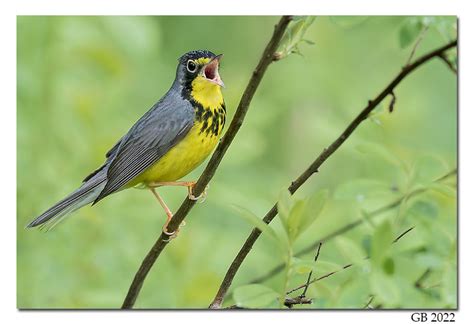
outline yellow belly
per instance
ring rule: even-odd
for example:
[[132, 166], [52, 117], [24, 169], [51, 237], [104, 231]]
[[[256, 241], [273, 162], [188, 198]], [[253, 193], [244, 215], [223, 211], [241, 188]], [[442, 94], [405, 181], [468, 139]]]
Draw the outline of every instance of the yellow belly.
[[212, 134], [207, 134], [200, 132], [201, 123], [195, 125], [183, 139], [175, 146], [171, 149], [158, 161], [130, 183], [129, 187], [152, 182], [161, 182], [176, 181], [189, 173], [204, 161], [209, 155], [218, 143], [219, 137]]

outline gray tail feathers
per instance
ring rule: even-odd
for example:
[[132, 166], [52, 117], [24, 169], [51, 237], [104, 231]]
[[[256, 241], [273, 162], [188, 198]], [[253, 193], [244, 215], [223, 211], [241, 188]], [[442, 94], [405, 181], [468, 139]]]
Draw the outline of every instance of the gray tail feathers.
[[39, 226], [47, 230], [51, 229], [67, 216], [76, 210], [84, 206], [93, 202], [98, 196], [106, 184], [106, 178], [99, 174], [99, 175], [83, 183], [79, 188], [50, 208], [27, 225], [28, 228]]

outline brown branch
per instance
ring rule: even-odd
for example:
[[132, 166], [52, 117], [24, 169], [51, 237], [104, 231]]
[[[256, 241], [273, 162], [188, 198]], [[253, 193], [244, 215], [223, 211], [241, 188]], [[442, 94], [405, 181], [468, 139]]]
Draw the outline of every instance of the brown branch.
[[[367, 105], [355, 118], [336, 140], [318, 156], [314, 162], [289, 186], [288, 191], [292, 194], [298, 190], [318, 169], [346, 140], [354, 131], [369, 115], [371, 111], [375, 109], [380, 102], [394, 91], [395, 87], [406, 77], [419, 67], [447, 50], [457, 46], [457, 39], [421, 57], [417, 60], [403, 68], [402, 70], [390, 83], [375, 99], [369, 101]], [[227, 292], [239, 268], [261, 233], [259, 229], [255, 228], [251, 233], [234, 259], [229, 268], [214, 299], [209, 307], [212, 308], [220, 308]], [[278, 213], [276, 203], [267, 213], [263, 219], [264, 222], [270, 223]]]
[[445, 62], [448, 67], [453, 73], [457, 74], [457, 69], [454, 65], [449, 59], [444, 52], [438, 55], [438, 57], [444, 62]]
[[431, 273], [432, 272], [431, 268], [428, 267], [416, 281], [414, 284], [414, 286], [418, 289], [422, 289], [424, 288], [423, 285], [424, 282], [428, 277]]
[[298, 297], [291, 298], [289, 297], [285, 298], [284, 305], [289, 308], [291, 308], [295, 305], [310, 304], [312, 304], [312, 299], [304, 297], [305, 296], [296, 296]]
[[[291, 16], [283, 16], [275, 27], [272, 37], [266, 47], [257, 66], [254, 71], [242, 96], [233, 119], [225, 135], [220, 142], [201, 176], [193, 189], [194, 195], [199, 196], [203, 192], [215, 173], [224, 155], [240, 128], [247, 112], [251, 101], [268, 67], [273, 61], [273, 55], [276, 51], [286, 29], [292, 18]], [[134, 304], [148, 273], [159, 256], [168, 243], [169, 235], [162, 233], [144, 259], [133, 280], [123, 303], [122, 308], [132, 308]], [[176, 231], [191, 209], [194, 205], [196, 201], [186, 198], [168, 225], [168, 231], [172, 232]]]
[[396, 97], [393, 91], [390, 94], [392, 98], [391, 99], [389, 106], [389, 113], [392, 113], [394, 111], [394, 107], [396, 102]]
[[[303, 292], [298, 296], [296, 297], [285, 297], [284, 305], [289, 308], [291, 308], [295, 305], [306, 304], [310, 304], [312, 303], [312, 299], [306, 297], [307, 290], [310, 284], [313, 272], [313, 270], [311, 270], [306, 281]], [[317, 249], [314, 259], [314, 262], [317, 262], [318, 259], [320, 254], [320, 250], [322, 245], [322, 242], [320, 242]]]
[[[312, 299], [306, 298], [302, 296], [298, 296], [293, 298], [291, 297], [286, 297], [284, 301], [284, 305], [289, 308], [291, 308], [295, 305], [312, 304]], [[248, 308], [242, 307], [235, 304], [228, 307], [225, 307], [225, 309], [250, 309]]]
[[[313, 272], [312, 269], [309, 274], [307, 279], [306, 284], [302, 293], [300, 296], [301, 297], [305, 297], [306, 295], [307, 290], [309, 286]], [[320, 250], [322, 245], [322, 242], [320, 242], [318, 246], [316, 254], [314, 260], [314, 262], [317, 262], [318, 259], [320, 254]]]

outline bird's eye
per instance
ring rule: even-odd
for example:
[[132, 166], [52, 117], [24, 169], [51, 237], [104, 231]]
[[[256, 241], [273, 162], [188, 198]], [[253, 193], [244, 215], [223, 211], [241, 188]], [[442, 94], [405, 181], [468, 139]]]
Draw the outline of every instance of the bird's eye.
[[187, 70], [192, 73], [196, 71], [197, 67], [196, 63], [191, 60], [190, 59], [187, 63]]

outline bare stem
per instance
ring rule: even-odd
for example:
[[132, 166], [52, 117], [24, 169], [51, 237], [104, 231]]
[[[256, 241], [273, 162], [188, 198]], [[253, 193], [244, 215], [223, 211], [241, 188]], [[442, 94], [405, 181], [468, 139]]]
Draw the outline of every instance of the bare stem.
[[425, 35], [425, 34], [429, 28], [429, 26], [425, 26], [419, 35], [410, 53], [409, 57], [407, 61], [406, 66], [409, 65], [418, 47]]
[[[323, 275], [297, 287], [292, 289], [291, 290], [287, 292], [287, 295], [296, 291], [304, 288], [306, 290], [308, 286], [314, 283], [315, 282], [322, 280], [342, 271], [353, 266], [355, 264], [350, 263], [342, 267], [341, 269], [330, 272]], [[403, 232], [395, 238], [392, 242], [392, 245], [396, 243], [407, 234], [413, 230], [415, 226], [413, 226]], [[365, 259], [365, 260], [369, 259], [369, 255]]]
[[448, 67], [453, 73], [457, 74], [457, 70], [453, 63], [449, 60], [445, 53], [441, 53], [439, 56], [440, 59], [444, 62], [445, 62]]
[[[313, 272], [314, 271], [310, 271], [310, 272], [307, 279], [306, 284], [302, 293], [300, 296], [301, 297], [305, 297], [306, 295], [307, 290], [309, 286]], [[319, 257], [320, 251], [322, 244], [322, 242], [320, 242], [317, 249], [316, 256], [315, 254], [314, 262], [318, 262], [317, 261]]]

